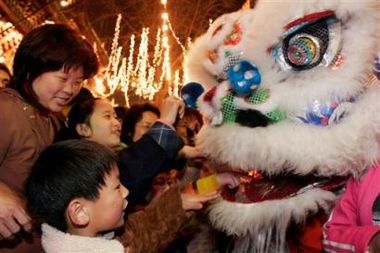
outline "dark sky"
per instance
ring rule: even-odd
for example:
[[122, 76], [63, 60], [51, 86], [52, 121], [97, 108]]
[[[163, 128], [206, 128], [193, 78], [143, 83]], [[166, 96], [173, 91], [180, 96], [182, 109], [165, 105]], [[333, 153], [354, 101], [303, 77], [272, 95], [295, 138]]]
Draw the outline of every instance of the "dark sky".
[[[65, 15], [67, 20], [73, 19], [77, 24], [81, 24], [79, 27], [85, 35], [91, 34], [95, 34], [98, 39], [97, 43], [103, 45], [103, 55], [109, 54], [114, 34], [115, 26], [118, 14], [122, 14], [121, 31], [119, 45], [128, 48], [130, 38], [133, 33], [136, 37], [136, 43], [139, 43], [140, 35], [143, 27], [149, 27], [151, 37], [149, 42], [153, 48], [155, 41], [155, 36], [162, 23], [161, 15], [164, 10], [161, 0], [71, 0], [75, 3], [67, 8], [62, 8], [57, 0], [0, 0], [0, 18], [13, 23], [20, 32], [24, 33], [53, 16], [58, 17], [62, 17], [56, 10], [60, 9]], [[239, 10], [246, 0], [167, 0], [167, 11], [174, 31], [180, 42], [185, 46], [188, 38], [194, 39], [206, 31], [209, 26], [210, 20], [214, 20], [223, 14]], [[181, 55], [180, 48], [175, 48], [171, 55]], [[7, 16], [5, 8], [13, 12], [12, 17]], [[27, 24], [30, 20], [34, 25]], [[21, 12], [20, 16], [14, 13]], [[179, 56], [177, 62], [181, 61]]]
[[[105, 48], [109, 49], [111, 45], [118, 12], [123, 15], [121, 26], [121, 33], [120, 44], [125, 46], [127, 45], [131, 34], [140, 35], [142, 27], [150, 27], [152, 35], [156, 35], [156, 30], [161, 24], [161, 14], [163, 11], [163, 6], [159, 0], [100, 0], [94, 1], [86, 0], [84, 9], [86, 16], [96, 31], [99, 37], [105, 44]], [[167, 10], [173, 29], [184, 45], [188, 37], [193, 38], [197, 37], [206, 31], [209, 25], [209, 19], [213, 20], [222, 14], [238, 10], [246, 0], [231, 0], [227, 1], [215, 0], [167, 0]]]

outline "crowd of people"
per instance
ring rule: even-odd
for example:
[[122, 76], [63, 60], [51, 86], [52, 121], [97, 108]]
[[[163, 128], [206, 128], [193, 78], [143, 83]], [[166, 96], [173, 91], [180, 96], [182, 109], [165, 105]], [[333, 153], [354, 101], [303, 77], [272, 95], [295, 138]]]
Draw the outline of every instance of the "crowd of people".
[[[5, 65], [0, 65], [0, 118], [1, 122], [0, 143], [0, 252], [41, 252], [42, 248], [46, 252], [131, 252], [135, 253], [164, 252], [187, 253], [188, 240], [180, 240], [183, 228], [188, 225], [196, 210], [201, 210], [206, 202], [219, 197], [219, 189], [225, 186], [233, 188], [240, 184], [239, 178], [230, 173], [217, 173], [211, 169], [205, 170], [202, 162], [206, 159], [196, 147], [195, 138], [203, 123], [202, 115], [195, 109], [187, 107], [181, 99], [171, 96], [162, 101], [160, 107], [152, 103], [134, 104], [127, 108], [120, 106], [116, 108], [106, 99], [94, 97], [88, 89], [82, 87], [82, 83], [96, 74], [99, 67], [98, 59], [90, 44], [77, 31], [64, 24], [47, 24], [33, 30], [24, 37], [15, 54], [12, 74]], [[380, 252], [379, 221], [372, 221], [370, 213], [374, 205], [379, 205], [379, 169], [368, 171], [361, 184], [358, 179], [352, 179], [325, 227], [326, 248], [333, 246], [336, 252]], [[337, 244], [347, 251], [339, 251]], [[345, 245], [355, 245], [347, 249]]]
[[[1, 76], [4, 87], [0, 90], [2, 129], [1, 135], [0, 214], [0, 252], [42, 252], [71, 252], [75, 249], [91, 253], [94, 247], [104, 247], [101, 252], [146, 252], [160, 252], [176, 238], [181, 226], [188, 220], [194, 210], [202, 209], [204, 203], [219, 196], [218, 189], [226, 184], [234, 188], [240, 183], [236, 177], [227, 173], [215, 174], [188, 184], [176, 183], [153, 199], [148, 200], [152, 182], [159, 173], [167, 171], [180, 154], [188, 159], [201, 156], [195, 149], [186, 147], [173, 125], [185, 113], [185, 106], [181, 98], [169, 97], [163, 101], [160, 108], [151, 105], [155, 112], [154, 118], [144, 112], [133, 112], [133, 107], [123, 112], [136, 118], [126, 121], [117, 117], [116, 110], [107, 100], [95, 97], [82, 86], [83, 82], [96, 74], [99, 67], [97, 57], [91, 46], [77, 31], [64, 24], [48, 24], [34, 29], [24, 37], [15, 55], [12, 75], [6, 67]], [[125, 141], [129, 135], [131, 141], [121, 142], [121, 134]], [[129, 130], [123, 122], [132, 124]], [[89, 243], [79, 243], [87, 238]], [[137, 207], [143, 207], [143, 211], [137, 211]]]

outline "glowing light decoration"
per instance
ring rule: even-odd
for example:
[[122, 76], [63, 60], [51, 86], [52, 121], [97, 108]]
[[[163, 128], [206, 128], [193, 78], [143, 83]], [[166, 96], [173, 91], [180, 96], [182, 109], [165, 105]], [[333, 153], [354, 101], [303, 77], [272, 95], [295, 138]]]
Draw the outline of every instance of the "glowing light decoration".
[[[182, 50], [184, 58], [186, 54], [185, 48], [181, 43], [172, 28], [166, 8], [167, 0], [161, 0], [164, 10], [161, 16], [162, 20], [162, 25], [157, 31], [155, 44], [153, 53], [149, 51], [149, 28], [143, 28], [139, 45], [136, 45], [136, 39], [135, 35], [130, 36], [128, 58], [122, 56], [122, 47], [118, 46], [120, 31], [120, 26], [122, 15], [118, 15], [116, 23], [114, 36], [111, 48], [108, 65], [102, 73], [96, 77], [95, 85], [91, 88], [96, 96], [109, 97], [113, 95], [118, 88], [123, 92], [126, 106], [129, 106], [130, 91], [144, 99], [151, 101], [155, 99], [155, 95], [162, 89], [167, 89], [167, 94], [179, 96], [179, 88], [184, 79], [181, 75], [179, 70], [174, 71], [174, 76], [172, 70], [170, 52], [171, 48], [170, 39], [172, 37]], [[137, 51], [137, 57], [135, 57], [135, 51]]]
[[[0, 62], [3, 63], [11, 63], [15, 53], [16, 49], [24, 36], [21, 33], [16, 30], [12, 23], [0, 21]], [[12, 64], [8, 64], [6, 65], [10, 65]]]

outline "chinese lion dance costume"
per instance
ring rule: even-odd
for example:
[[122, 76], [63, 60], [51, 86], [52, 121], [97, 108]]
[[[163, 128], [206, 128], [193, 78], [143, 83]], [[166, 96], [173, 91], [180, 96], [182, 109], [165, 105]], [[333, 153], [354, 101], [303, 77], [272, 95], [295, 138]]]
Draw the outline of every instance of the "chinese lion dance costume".
[[209, 217], [213, 226], [236, 238], [234, 252], [321, 252], [321, 227], [348, 177], [361, 175], [380, 159], [380, 99], [378, 54], [380, 46], [380, 2], [376, 0], [306, 0], [300, 1], [258, 0], [253, 8], [223, 15], [214, 21], [210, 28], [191, 45], [185, 65], [190, 80], [201, 84], [205, 90], [197, 100], [197, 106], [207, 120], [197, 137], [197, 145], [208, 157], [212, 166], [218, 170], [232, 170], [241, 176], [242, 186], [237, 190], [224, 190], [222, 199], [212, 204], [209, 209]]

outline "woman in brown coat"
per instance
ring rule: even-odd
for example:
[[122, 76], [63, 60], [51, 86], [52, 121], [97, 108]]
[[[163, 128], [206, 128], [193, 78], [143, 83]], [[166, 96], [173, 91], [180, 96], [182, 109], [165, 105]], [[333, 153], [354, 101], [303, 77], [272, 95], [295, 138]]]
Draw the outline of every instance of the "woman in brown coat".
[[98, 67], [97, 57], [89, 43], [78, 33], [66, 25], [56, 24], [49, 24], [34, 29], [24, 37], [15, 55], [13, 69], [13, 78], [9, 88], [0, 89], [0, 123], [1, 127], [0, 136], [0, 252], [10, 252], [27, 253], [40, 252], [41, 248], [38, 237], [33, 233], [29, 233], [32, 229], [32, 220], [25, 209], [23, 194], [23, 186], [33, 164], [42, 150], [52, 142], [54, 133], [50, 117], [51, 113], [58, 112], [77, 95], [81, 87], [82, 82], [96, 74]]

